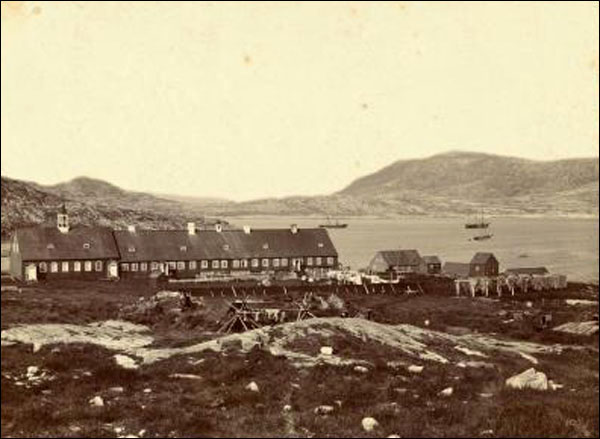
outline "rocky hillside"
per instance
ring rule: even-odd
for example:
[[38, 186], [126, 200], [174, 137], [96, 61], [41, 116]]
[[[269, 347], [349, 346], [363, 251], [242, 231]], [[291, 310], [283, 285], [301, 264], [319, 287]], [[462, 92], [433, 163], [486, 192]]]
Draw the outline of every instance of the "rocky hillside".
[[67, 183], [47, 187], [32, 183], [1, 177], [1, 206], [2, 236], [6, 238], [15, 228], [54, 221], [56, 210], [64, 203], [67, 207], [74, 223], [104, 225], [116, 228], [124, 228], [131, 223], [141, 227], [154, 228], [182, 228], [187, 221], [194, 220], [200, 224], [205, 221], [202, 210], [196, 207], [146, 194], [127, 191], [102, 181], [85, 178], [79, 178]]

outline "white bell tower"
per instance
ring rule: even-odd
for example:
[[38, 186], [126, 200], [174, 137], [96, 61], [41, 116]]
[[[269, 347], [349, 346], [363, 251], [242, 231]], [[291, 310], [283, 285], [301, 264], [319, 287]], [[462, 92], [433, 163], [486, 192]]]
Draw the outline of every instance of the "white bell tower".
[[62, 233], [68, 233], [69, 231], [69, 218], [67, 213], [66, 206], [63, 204], [57, 215], [57, 226], [58, 230]]

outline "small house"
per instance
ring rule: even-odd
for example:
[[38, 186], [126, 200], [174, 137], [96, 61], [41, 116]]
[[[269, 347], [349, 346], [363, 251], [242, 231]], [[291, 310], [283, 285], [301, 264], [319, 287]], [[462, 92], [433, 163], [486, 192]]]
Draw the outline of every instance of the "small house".
[[454, 262], [446, 262], [443, 266], [443, 273], [448, 276], [461, 279], [464, 278], [468, 278], [470, 273], [470, 264], [466, 263]]
[[492, 253], [484, 252], [477, 252], [473, 257], [470, 264], [469, 276], [474, 277], [486, 277], [497, 276], [499, 273], [499, 263], [496, 257]]
[[423, 261], [426, 269], [426, 273], [429, 274], [440, 274], [442, 270], [442, 265], [441, 261], [438, 256], [432, 255], [434, 256], [423, 256]]
[[378, 251], [372, 259], [368, 267], [368, 272], [379, 274], [397, 274], [420, 273], [426, 272], [424, 262], [418, 251], [413, 249], [407, 250], [388, 250]]

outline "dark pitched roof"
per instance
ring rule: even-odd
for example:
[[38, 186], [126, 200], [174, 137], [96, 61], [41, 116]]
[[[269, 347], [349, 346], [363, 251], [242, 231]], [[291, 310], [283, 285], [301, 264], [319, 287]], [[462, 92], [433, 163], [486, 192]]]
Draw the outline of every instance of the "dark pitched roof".
[[441, 259], [440, 261], [439, 257], [434, 255], [435, 256], [424, 256], [422, 257], [423, 261], [427, 264], [441, 264]]
[[157, 230], [119, 231], [114, 232], [116, 242], [120, 252], [122, 261], [163, 261], [229, 259], [285, 257], [316, 256], [337, 256], [337, 252], [326, 229], [298, 229], [296, 234], [287, 229], [252, 229], [250, 233], [246, 233], [242, 230], [224, 230], [220, 232], [213, 230], [198, 230], [195, 235], [190, 235], [187, 231]]
[[522, 267], [518, 268], [510, 268], [506, 270], [507, 273], [514, 274], [540, 275], [544, 275], [549, 273], [548, 269], [545, 267]]
[[470, 263], [473, 264], [486, 264], [490, 258], [494, 258], [495, 260], [495, 256], [492, 254], [494, 253], [482, 252], [477, 252], [473, 257]]
[[77, 226], [70, 229], [68, 233], [62, 233], [55, 227], [37, 227], [19, 229], [16, 233], [20, 250], [23, 260], [75, 260], [98, 259], [118, 259], [119, 255], [111, 229], [104, 227], [89, 227]]
[[379, 252], [388, 265], [393, 266], [414, 266], [422, 264], [422, 259], [417, 250], [412, 249], [410, 250], [385, 250]]
[[443, 272], [447, 274], [461, 276], [465, 276], [465, 277], [469, 276], [470, 270], [470, 264], [466, 263], [450, 262], [446, 262], [443, 267]]

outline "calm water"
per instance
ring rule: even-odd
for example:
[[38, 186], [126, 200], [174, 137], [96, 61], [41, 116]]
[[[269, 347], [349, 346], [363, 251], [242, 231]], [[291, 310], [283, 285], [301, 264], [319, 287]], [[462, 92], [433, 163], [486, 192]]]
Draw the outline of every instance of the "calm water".
[[[492, 218], [491, 231], [494, 235], [493, 239], [480, 242], [468, 240], [476, 233], [463, 229], [464, 218], [426, 218], [370, 219], [344, 219], [350, 226], [346, 229], [330, 229], [330, 235], [339, 252], [341, 261], [355, 269], [365, 267], [378, 249], [415, 248], [423, 255], [436, 254], [444, 261], [468, 262], [475, 251], [490, 251], [495, 253], [501, 263], [501, 269], [522, 266], [546, 266], [551, 272], [565, 274], [572, 280], [591, 281], [597, 282], [599, 275], [599, 219]], [[236, 217], [227, 219], [237, 226], [248, 224], [256, 228], [275, 227], [286, 227], [295, 222], [301, 227], [314, 227], [323, 220], [315, 218], [269, 217]]]

